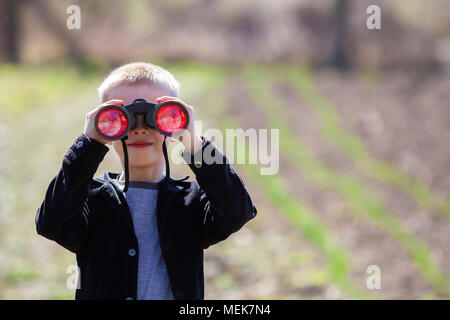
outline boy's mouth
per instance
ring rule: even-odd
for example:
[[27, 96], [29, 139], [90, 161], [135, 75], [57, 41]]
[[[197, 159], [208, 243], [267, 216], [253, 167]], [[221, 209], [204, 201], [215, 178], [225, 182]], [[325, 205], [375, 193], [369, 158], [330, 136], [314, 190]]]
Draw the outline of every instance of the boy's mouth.
[[153, 144], [154, 143], [142, 140], [137, 140], [139, 141], [135, 141], [127, 145], [130, 147], [137, 148], [144, 148], [152, 146]]

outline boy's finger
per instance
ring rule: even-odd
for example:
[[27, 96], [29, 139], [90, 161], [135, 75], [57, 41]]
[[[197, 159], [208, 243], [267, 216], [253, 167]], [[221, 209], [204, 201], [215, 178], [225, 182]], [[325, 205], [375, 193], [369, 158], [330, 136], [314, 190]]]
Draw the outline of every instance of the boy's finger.
[[180, 101], [180, 99], [176, 97], [167, 96], [163, 96], [156, 99], [157, 104], [158, 103], [160, 102], [171, 101]]
[[123, 100], [113, 99], [114, 100], [110, 100], [102, 104], [101, 106], [114, 105], [123, 105]]
[[94, 113], [98, 111], [103, 107], [111, 105], [123, 105], [123, 100], [110, 100], [108, 101], [103, 103], [91, 112], [95, 112]]

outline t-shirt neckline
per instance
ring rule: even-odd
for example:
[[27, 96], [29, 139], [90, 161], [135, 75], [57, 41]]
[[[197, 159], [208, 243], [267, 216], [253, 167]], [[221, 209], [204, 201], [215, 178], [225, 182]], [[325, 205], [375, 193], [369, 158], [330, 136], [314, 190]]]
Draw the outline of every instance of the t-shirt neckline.
[[[138, 181], [129, 181], [129, 185], [128, 183], [129, 188], [138, 188], [149, 189], [158, 190], [159, 188], [159, 184], [158, 182]], [[124, 186], [126, 184], [125, 183], [119, 180], [120, 175], [118, 175], [115, 179], [115, 180], [120, 186]], [[164, 177], [161, 179], [162, 180]]]

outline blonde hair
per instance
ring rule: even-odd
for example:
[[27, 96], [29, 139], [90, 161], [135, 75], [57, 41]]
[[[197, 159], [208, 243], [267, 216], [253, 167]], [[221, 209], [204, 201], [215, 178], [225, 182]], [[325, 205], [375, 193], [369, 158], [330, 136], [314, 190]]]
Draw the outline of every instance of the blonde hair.
[[149, 82], [151, 86], [165, 90], [169, 96], [179, 97], [179, 83], [171, 73], [162, 67], [150, 63], [140, 62], [135, 62], [133, 63], [125, 64], [113, 70], [104, 80], [97, 90], [98, 93], [102, 102], [106, 101], [108, 93], [111, 89], [119, 85], [126, 84], [130, 85], [145, 82]]

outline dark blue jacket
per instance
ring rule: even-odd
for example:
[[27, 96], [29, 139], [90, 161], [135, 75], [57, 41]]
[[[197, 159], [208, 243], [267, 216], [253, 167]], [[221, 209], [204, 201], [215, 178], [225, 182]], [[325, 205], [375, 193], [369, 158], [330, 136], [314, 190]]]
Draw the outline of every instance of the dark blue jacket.
[[[44, 201], [38, 210], [35, 219], [38, 234], [55, 241], [65, 248], [75, 253], [80, 272], [80, 283], [75, 295], [75, 299], [136, 299], [139, 251], [130, 211], [122, 192], [111, 179], [117, 178], [117, 173], [106, 172], [102, 179], [93, 177], [109, 148], [103, 144], [81, 133], [64, 156], [61, 169], [51, 182], [47, 190]], [[228, 162], [224, 154], [209, 140], [202, 146], [201, 153], [207, 149], [223, 160], [222, 164], [193, 164], [194, 155], [184, 154], [183, 156], [196, 176], [196, 180], [188, 181], [171, 179], [160, 182], [157, 205], [157, 217], [161, 248], [166, 265], [173, 294], [176, 299], [204, 299], [203, 250], [216, 243], [225, 239], [231, 234], [237, 231], [257, 213], [241, 179]]]

